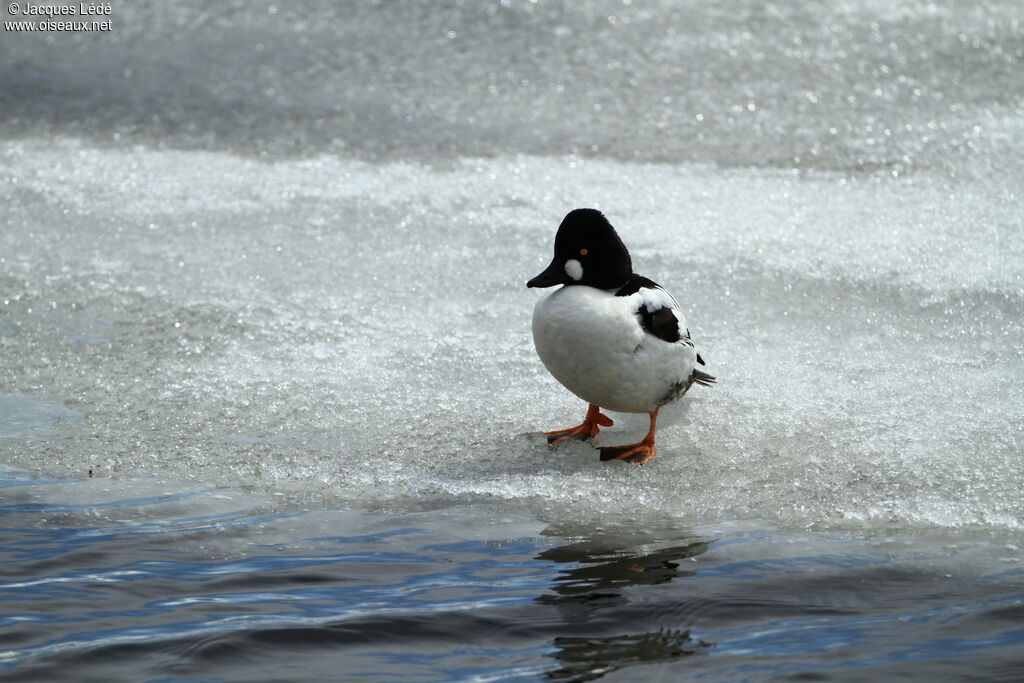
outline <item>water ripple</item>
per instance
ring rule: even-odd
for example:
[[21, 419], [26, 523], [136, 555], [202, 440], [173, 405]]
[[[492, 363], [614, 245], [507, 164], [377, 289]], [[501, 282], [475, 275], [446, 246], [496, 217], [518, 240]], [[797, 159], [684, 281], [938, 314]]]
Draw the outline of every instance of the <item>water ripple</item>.
[[[890, 545], [834, 534], [788, 535], [762, 530], [697, 533], [677, 524], [638, 519], [628, 524], [592, 525], [563, 521], [544, 528], [529, 512], [511, 525], [478, 508], [392, 516], [344, 510], [280, 509], [238, 491], [182, 487], [168, 495], [145, 495], [146, 482], [133, 483], [120, 497], [94, 483], [46, 481], [22, 488], [37, 499], [33, 506], [11, 501], [0, 547], [0, 670], [25, 680], [119, 677], [128, 661], [141, 679], [189, 681], [200, 674], [229, 679], [412, 678], [475, 681], [541, 677], [583, 681], [634, 670], [656, 680], [784, 677], [805, 672], [956, 672], [979, 666], [1008, 679], [1008, 658], [1023, 642], [1024, 571], [999, 564], [1000, 549], [974, 541], [955, 546], [924, 543], [894, 555]], [[89, 496], [96, 505], [59, 500]]]

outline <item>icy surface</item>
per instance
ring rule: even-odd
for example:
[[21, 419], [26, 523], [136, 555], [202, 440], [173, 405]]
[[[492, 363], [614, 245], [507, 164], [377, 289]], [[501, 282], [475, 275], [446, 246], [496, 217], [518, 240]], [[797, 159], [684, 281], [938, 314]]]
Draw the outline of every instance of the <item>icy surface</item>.
[[57, 425], [79, 422], [84, 417], [60, 405], [40, 401], [24, 396], [10, 396], [0, 395], [0, 440], [25, 438], [52, 435], [59, 432]]
[[[154, 474], [247, 485], [369, 507], [430, 507], [454, 502], [523, 501], [550, 511], [624, 518], [641, 508], [705, 523], [752, 518], [798, 528], [957, 527], [1023, 530], [1024, 274], [1022, 14], [1020, 3], [693, 4], [509, 2], [501, 3], [303, 3], [300, 9], [251, 3], [118, 5], [111, 35], [5, 34], [0, 51], [0, 206], [0, 407], [58, 406], [55, 427], [0, 441], [0, 460], [54, 475]], [[531, 346], [529, 318], [537, 293], [523, 285], [548, 262], [555, 228], [566, 211], [583, 205], [604, 209], [630, 248], [637, 271], [663, 284], [683, 304], [695, 342], [720, 382], [662, 413], [657, 458], [643, 469], [597, 461], [596, 451], [579, 443], [551, 453], [541, 440], [520, 435], [577, 424], [586, 408], [545, 373]], [[643, 432], [645, 418], [619, 415], [601, 443], [626, 443]]]

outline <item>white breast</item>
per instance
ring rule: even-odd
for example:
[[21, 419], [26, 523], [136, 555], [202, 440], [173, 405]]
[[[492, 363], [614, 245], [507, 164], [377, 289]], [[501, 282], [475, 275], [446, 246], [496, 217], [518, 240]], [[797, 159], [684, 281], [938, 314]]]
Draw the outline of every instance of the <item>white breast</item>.
[[578, 285], [563, 287], [538, 301], [533, 314], [533, 337], [538, 354], [545, 366], [556, 379], [583, 400], [607, 409], [622, 412], [653, 412], [657, 407], [678, 397], [680, 385], [685, 385], [693, 370], [696, 354], [691, 346], [681, 343], [669, 343], [645, 333], [633, 311], [632, 297], [616, 297], [613, 292]]

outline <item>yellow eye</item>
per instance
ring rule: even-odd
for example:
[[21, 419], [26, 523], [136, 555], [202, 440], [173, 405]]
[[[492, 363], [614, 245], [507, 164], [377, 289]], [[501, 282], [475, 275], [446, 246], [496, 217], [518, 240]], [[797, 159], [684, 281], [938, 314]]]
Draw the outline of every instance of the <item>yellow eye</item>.
[[582, 256], [584, 256], [588, 254], [588, 249], [586, 248], [582, 248], [581, 250], [580, 248], [579, 254]]

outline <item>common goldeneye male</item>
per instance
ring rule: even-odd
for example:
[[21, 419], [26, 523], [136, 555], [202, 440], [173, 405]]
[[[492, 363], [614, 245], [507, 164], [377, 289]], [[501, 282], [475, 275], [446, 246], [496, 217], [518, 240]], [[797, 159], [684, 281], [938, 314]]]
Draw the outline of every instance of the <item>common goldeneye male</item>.
[[609, 427], [614, 422], [599, 410], [650, 414], [649, 433], [639, 443], [600, 448], [600, 460], [623, 459], [641, 466], [655, 456], [655, 428], [659, 407], [678, 400], [694, 383], [709, 387], [716, 379], [695, 367], [705, 362], [696, 351], [677, 301], [666, 291], [652, 280], [633, 273], [629, 252], [604, 214], [594, 209], [577, 209], [567, 214], [556, 233], [553, 260], [543, 272], [527, 282], [527, 287], [563, 286], [538, 301], [533, 312], [532, 329], [536, 350], [547, 370], [570, 391], [591, 405], [581, 426], [546, 433], [552, 447], [572, 438], [588, 440], [597, 435], [600, 426]]

